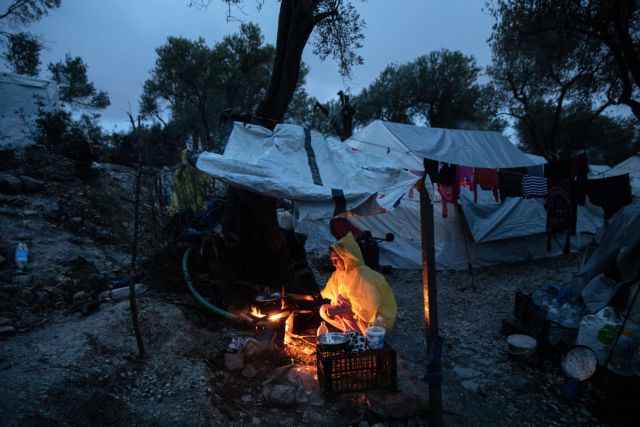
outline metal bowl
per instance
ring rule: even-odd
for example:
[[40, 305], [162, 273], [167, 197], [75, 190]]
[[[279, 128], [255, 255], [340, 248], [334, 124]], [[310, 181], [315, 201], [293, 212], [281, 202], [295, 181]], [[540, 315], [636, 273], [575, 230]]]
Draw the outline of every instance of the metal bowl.
[[317, 344], [325, 351], [337, 351], [342, 349], [346, 347], [348, 343], [348, 336], [343, 333], [337, 332], [329, 332], [329, 333], [321, 335], [317, 337]]

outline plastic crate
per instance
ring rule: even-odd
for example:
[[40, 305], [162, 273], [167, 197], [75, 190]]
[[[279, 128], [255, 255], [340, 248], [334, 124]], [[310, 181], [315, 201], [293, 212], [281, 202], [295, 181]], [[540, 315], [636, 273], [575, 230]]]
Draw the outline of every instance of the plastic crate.
[[568, 346], [574, 344], [578, 334], [578, 329], [565, 327], [555, 322], [546, 319], [546, 310], [536, 305], [533, 301], [531, 296], [520, 292], [516, 292], [515, 300], [514, 315], [517, 320], [519, 320], [529, 334], [537, 339], [541, 346], [551, 347], [563, 345]]
[[342, 393], [362, 391], [380, 388], [385, 388], [391, 390], [397, 390], [397, 375], [396, 352], [386, 343], [384, 348], [379, 350], [370, 350], [363, 352], [335, 351], [324, 351], [316, 347], [316, 359], [318, 379], [326, 394], [333, 395]]

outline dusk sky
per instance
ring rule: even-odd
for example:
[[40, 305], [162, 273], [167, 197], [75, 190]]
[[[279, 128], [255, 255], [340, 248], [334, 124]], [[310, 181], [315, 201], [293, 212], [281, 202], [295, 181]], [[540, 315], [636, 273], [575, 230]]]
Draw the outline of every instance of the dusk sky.
[[[135, 115], [143, 84], [153, 67], [156, 59], [155, 49], [165, 43], [168, 36], [181, 36], [192, 39], [202, 36], [210, 46], [219, 41], [226, 35], [237, 31], [241, 22], [237, 20], [226, 21], [226, 7], [221, 0], [213, 0], [206, 11], [188, 7], [185, 0], [63, 0], [60, 8], [26, 30], [40, 35], [48, 48], [42, 55], [41, 77], [48, 78], [47, 63], [61, 61], [66, 53], [82, 57], [88, 67], [89, 78], [97, 88], [108, 91], [112, 105], [103, 112], [103, 126], [123, 130], [127, 128], [126, 112], [130, 106]], [[332, 99], [338, 90], [343, 89], [355, 94], [371, 83], [389, 63], [403, 63], [434, 50], [445, 48], [475, 56], [482, 68], [490, 63], [490, 51], [487, 41], [494, 20], [484, 8], [485, 0], [370, 0], [366, 2], [354, 1], [366, 23], [364, 47], [360, 52], [364, 59], [364, 64], [355, 68], [351, 80], [339, 76], [337, 64], [332, 60], [322, 62], [312, 54], [310, 46], [306, 49], [303, 59], [311, 68], [307, 81], [307, 92], [321, 101]], [[275, 44], [277, 17], [279, 3], [274, 0], [265, 0], [262, 9], [258, 12], [255, 0], [245, 0], [244, 13], [234, 9], [233, 15], [244, 22], [257, 22], [261, 28], [267, 43]]]

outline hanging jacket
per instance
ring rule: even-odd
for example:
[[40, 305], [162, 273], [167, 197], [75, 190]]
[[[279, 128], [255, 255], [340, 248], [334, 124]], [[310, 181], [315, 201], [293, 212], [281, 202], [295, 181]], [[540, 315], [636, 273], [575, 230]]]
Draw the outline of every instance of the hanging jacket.
[[331, 246], [344, 263], [346, 270], [336, 270], [331, 276], [325, 287], [321, 292], [322, 297], [330, 299], [334, 304], [340, 294], [350, 302], [352, 310], [356, 317], [368, 324], [374, 321], [379, 314], [384, 318], [386, 333], [391, 332], [395, 322], [397, 310], [397, 304], [391, 289], [383, 276], [368, 267], [364, 263], [362, 254], [358, 245], [350, 231], [347, 235]]
[[477, 202], [477, 188], [478, 184], [483, 190], [492, 190], [496, 202], [500, 202], [499, 186], [498, 173], [496, 169], [486, 168], [475, 168], [475, 176], [473, 189], [474, 191], [474, 201]]

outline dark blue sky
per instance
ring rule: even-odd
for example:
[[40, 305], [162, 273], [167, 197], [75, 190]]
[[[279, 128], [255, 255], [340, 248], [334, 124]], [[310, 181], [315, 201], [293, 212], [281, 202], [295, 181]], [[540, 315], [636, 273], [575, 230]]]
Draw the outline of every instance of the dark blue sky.
[[[135, 114], [142, 86], [155, 62], [155, 49], [164, 43], [168, 36], [181, 36], [193, 39], [201, 36], [210, 44], [220, 41], [224, 35], [238, 31], [239, 22], [226, 20], [226, 8], [221, 0], [213, 0], [207, 11], [189, 8], [184, 0], [63, 0], [61, 8], [27, 29], [42, 36], [49, 48], [43, 54], [42, 77], [48, 77], [47, 63], [61, 60], [67, 52], [81, 56], [89, 68], [89, 77], [98, 88], [106, 90], [111, 97], [112, 105], [102, 113], [107, 128], [117, 125], [121, 129], [128, 127], [125, 112], [129, 110], [129, 103]], [[366, 22], [364, 47], [361, 51], [365, 64], [354, 69], [351, 80], [345, 80], [338, 74], [335, 62], [328, 60], [323, 63], [313, 56], [309, 47], [302, 58], [312, 68], [307, 80], [308, 93], [322, 101], [335, 97], [336, 92], [341, 89], [357, 93], [373, 81], [388, 64], [406, 62], [431, 51], [445, 48], [476, 56], [480, 67], [490, 64], [490, 50], [487, 44], [493, 20], [483, 8], [485, 0], [370, 0], [366, 2], [354, 1]], [[259, 24], [268, 43], [274, 43], [277, 20], [278, 4], [275, 0], [265, 0], [262, 10], [257, 12], [254, 0], [245, 0], [244, 13], [235, 10], [234, 15], [246, 22], [252, 21]]]

